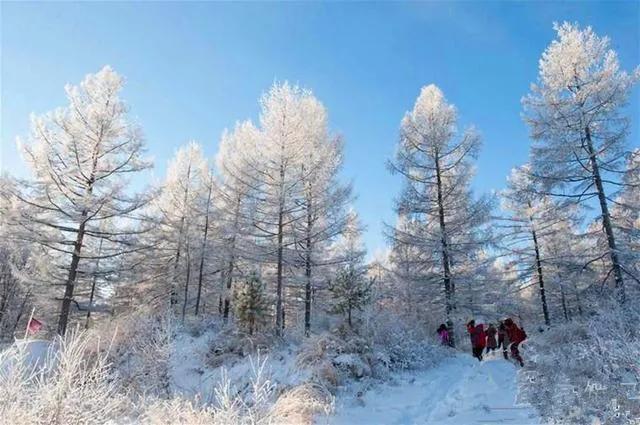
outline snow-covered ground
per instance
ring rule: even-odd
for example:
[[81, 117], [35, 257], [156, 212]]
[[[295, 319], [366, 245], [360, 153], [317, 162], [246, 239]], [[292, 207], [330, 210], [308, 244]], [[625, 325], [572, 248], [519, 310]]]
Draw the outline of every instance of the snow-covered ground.
[[359, 396], [345, 398], [337, 397], [335, 415], [318, 419], [317, 424], [347, 425], [406, 424], [460, 425], [483, 424], [509, 424], [520, 425], [537, 424], [541, 421], [533, 408], [516, 404], [516, 367], [511, 363], [492, 355], [481, 363], [467, 354], [459, 354], [442, 362], [434, 368], [422, 371], [407, 372], [396, 376], [392, 381], [375, 387]]
[[[308, 423], [313, 420], [316, 425], [377, 425], [412, 424], [439, 425], [506, 424], [519, 425], [540, 424], [540, 418], [531, 406], [517, 406], [516, 366], [495, 354], [480, 363], [469, 355], [461, 353], [440, 357], [426, 369], [402, 372], [392, 372], [384, 378], [374, 378], [366, 373], [352, 375], [352, 370], [342, 375], [335, 398], [330, 397], [316, 405], [302, 393], [298, 393], [276, 407], [272, 406], [273, 402], [280, 403], [278, 395], [295, 388], [300, 388], [315, 377], [314, 369], [300, 364], [300, 345], [294, 341], [283, 341], [273, 346], [263, 355], [241, 355], [236, 352], [218, 352], [221, 335], [218, 326], [212, 326], [201, 332], [195, 333], [183, 331], [177, 332], [167, 351], [167, 382], [169, 395], [216, 404], [214, 392], [227, 377], [231, 386], [231, 394], [253, 403], [255, 396], [251, 393], [256, 366], [263, 366], [263, 381], [276, 392], [264, 392], [267, 403], [253, 413], [274, 419], [273, 423]], [[48, 341], [31, 341], [26, 345], [27, 359], [32, 362], [44, 357], [48, 346]], [[355, 364], [362, 359], [354, 354], [342, 354], [330, 360], [335, 364]], [[146, 406], [147, 415], [156, 414], [160, 408], [160, 418], [172, 409], [170, 402], [168, 406]], [[240, 416], [231, 416], [225, 411], [216, 413], [224, 423], [239, 423]], [[302, 416], [292, 416], [293, 410], [305, 408], [307, 404], [314, 407]], [[185, 416], [183, 423], [194, 421], [195, 416]], [[216, 347], [216, 355], [212, 358], [212, 347]], [[327, 415], [333, 405], [335, 413]]]
[[186, 332], [178, 333], [172, 347], [169, 366], [171, 392], [190, 398], [197, 397], [207, 402], [214, 402], [214, 390], [219, 386], [224, 373], [237, 389], [241, 391], [249, 387], [255, 368], [260, 363], [265, 362], [265, 372], [272, 383], [282, 388], [287, 388], [304, 382], [309, 376], [308, 372], [295, 367], [295, 352], [292, 346], [283, 345], [262, 356], [241, 357], [230, 355], [220, 367], [212, 367], [207, 361], [207, 353], [210, 349], [210, 344], [217, 338], [217, 329], [212, 329], [197, 337], [192, 336]]

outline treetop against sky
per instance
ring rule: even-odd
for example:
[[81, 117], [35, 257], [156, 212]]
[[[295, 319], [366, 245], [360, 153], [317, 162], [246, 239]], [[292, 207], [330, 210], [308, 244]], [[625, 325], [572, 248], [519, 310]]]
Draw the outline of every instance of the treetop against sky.
[[[28, 134], [30, 113], [42, 113], [65, 104], [64, 85], [75, 84], [108, 64], [127, 79], [123, 96], [144, 132], [148, 150], [155, 160], [155, 168], [140, 178], [146, 182], [158, 181], [165, 174], [167, 163], [178, 147], [196, 139], [211, 159], [217, 151], [222, 132], [242, 119], [256, 120], [259, 112], [258, 99], [275, 81], [287, 80], [311, 89], [328, 110], [331, 130], [345, 138], [344, 180], [353, 180], [357, 198], [355, 205], [368, 229], [364, 239], [371, 254], [385, 245], [381, 224], [394, 222], [393, 203], [400, 190], [400, 180], [388, 172], [384, 162], [393, 157], [404, 112], [410, 110], [423, 85], [436, 84], [457, 109], [461, 128], [474, 124], [483, 139], [473, 186], [479, 193], [502, 189], [512, 168], [528, 161], [529, 131], [521, 117], [521, 100], [537, 77], [539, 56], [554, 37], [553, 21], [575, 21], [609, 37], [624, 69], [631, 70], [640, 62], [640, 4], [636, 2], [505, 2], [355, 3], [31, 3], [3, 2], [1, 8], [2, 91], [0, 169], [23, 177], [28, 172], [15, 147], [16, 137]], [[639, 146], [639, 90], [635, 87], [625, 114], [632, 120], [627, 144]]]

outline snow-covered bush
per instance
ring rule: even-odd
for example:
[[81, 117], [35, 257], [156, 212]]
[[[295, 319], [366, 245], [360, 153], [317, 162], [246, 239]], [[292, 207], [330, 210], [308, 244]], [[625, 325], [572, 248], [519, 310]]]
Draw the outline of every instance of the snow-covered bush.
[[207, 407], [199, 406], [195, 401], [178, 397], [168, 400], [156, 400], [148, 404], [144, 413], [141, 418], [140, 422], [145, 425], [165, 425], [170, 418], [171, 423], [177, 425], [206, 425], [215, 424], [215, 409], [211, 407]]
[[227, 327], [219, 332], [214, 340], [212, 340], [207, 355], [207, 364], [209, 367], [216, 368], [250, 355], [254, 355], [260, 352], [263, 354], [270, 351], [279, 341], [273, 334], [267, 333], [258, 333], [250, 335], [240, 331], [232, 325], [228, 325]]
[[346, 325], [340, 326], [330, 332], [326, 332], [308, 339], [302, 346], [297, 356], [296, 363], [298, 367], [311, 369], [316, 382], [333, 391], [350, 380], [358, 380], [366, 378], [386, 379], [393, 370], [431, 367], [453, 352], [440, 346], [426, 331], [422, 331], [392, 314], [371, 314], [366, 317], [358, 331]]
[[195, 424], [220, 425], [304, 424], [311, 423], [313, 416], [320, 413], [329, 414], [333, 406], [333, 397], [323, 386], [312, 383], [304, 383], [293, 387], [280, 393], [267, 368], [267, 358], [258, 356], [250, 358], [251, 370], [251, 377], [246, 388], [238, 389], [227, 373], [223, 372], [221, 378], [214, 391], [215, 399], [209, 406], [198, 401], [179, 398], [152, 401], [147, 403], [141, 419], [142, 424], [158, 425], [167, 423], [167, 418], [171, 418], [171, 423], [189, 425]]
[[386, 315], [374, 314], [369, 320], [365, 329], [365, 334], [369, 338], [379, 360], [388, 363], [388, 369], [402, 369], [427, 368], [434, 365], [452, 352], [443, 347], [433, 338], [434, 334], [431, 329], [423, 326], [416, 326], [415, 322], [409, 322], [393, 315]]
[[270, 412], [270, 418], [273, 423], [284, 424], [295, 424], [312, 423], [313, 416], [317, 414], [328, 414], [332, 412], [334, 405], [334, 398], [325, 386], [309, 382], [297, 386], [285, 392], [277, 399]]
[[[225, 371], [227, 366], [234, 367], [229, 361], [223, 365], [221, 374], [211, 382], [211, 398], [199, 393], [173, 394], [171, 370], [176, 341], [173, 333], [183, 332], [188, 336], [190, 328], [176, 328], [170, 318], [146, 318], [131, 316], [105, 344], [99, 335], [107, 329], [69, 332], [65, 338], [53, 341], [31, 341], [17, 343], [0, 353], [0, 423], [22, 424], [134, 424], [208, 424], [215, 425], [298, 424], [311, 423], [313, 415], [330, 413], [333, 406], [333, 397], [322, 384], [303, 379], [311, 374], [298, 373], [299, 379], [288, 382], [272, 377], [271, 366], [275, 364], [257, 352], [238, 358], [243, 362], [232, 374]], [[281, 360], [283, 367], [296, 369], [294, 364]], [[272, 347], [275, 354], [282, 347]], [[158, 356], [155, 363], [152, 357], [154, 353]], [[281, 375], [292, 372], [280, 371]]]
[[169, 363], [171, 352], [171, 344], [175, 336], [175, 321], [172, 315], [160, 313], [152, 314], [141, 311], [124, 317], [100, 331], [107, 334], [115, 329], [115, 335], [110, 358], [119, 372], [124, 386], [139, 394], [168, 395], [169, 380], [168, 375]]
[[538, 408], [547, 423], [578, 424], [590, 423], [595, 419], [612, 424], [626, 424], [640, 419], [640, 309], [636, 306], [627, 305], [623, 310], [616, 305], [609, 308], [603, 307], [600, 313], [550, 330], [531, 339], [525, 344], [524, 352], [529, 361], [521, 376], [522, 396]]
[[104, 423], [106, 419], [120, 415], [129, 407], [129, 403], [120, 390], [118, 377], [109, 363], [109, 350], [103, 350], [103, 342], [94, 334], [74, 330], [62, 338], [58, 338], [51, 343], [47, 352], [36, 353], [29, 347], [35, 343], [23, 342], [15, 344], [0, 354], [0, 413], [3, 423], [20, 424], [87, 424]]

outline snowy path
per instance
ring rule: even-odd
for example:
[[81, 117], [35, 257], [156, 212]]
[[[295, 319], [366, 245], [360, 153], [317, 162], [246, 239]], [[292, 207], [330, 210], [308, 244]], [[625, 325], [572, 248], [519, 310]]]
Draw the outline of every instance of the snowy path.
[[338, 400], [336, 404], [336, 414], [318, 421], [319, 425], [325, 423], [339, 425], [411, 424], [448, 425], [497, 424], [524, 425], [539, 423], [539, 418], [533, 408], [516, 406], [516, 369], [514, 365], [504, 360], [492, 357], [480, 363], [469, 355], [460, 354], [429, 370], [403, 374], [393, 383], [389, 383], [375, 387], [357, 399], [353, 398]]

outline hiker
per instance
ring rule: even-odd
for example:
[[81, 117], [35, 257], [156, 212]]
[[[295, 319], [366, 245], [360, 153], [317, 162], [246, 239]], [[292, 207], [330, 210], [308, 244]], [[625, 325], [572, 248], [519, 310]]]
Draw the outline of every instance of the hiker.
[[508, 356], [507, 349], [510, 343], [509, 338], [504, 322], [500, 320], [498, 330], [498, 347], [502, 346], [502, 350], [503, 354], [505, 360], [508, 360]]
[[523, 360], [519, 352], [518, 345], [527, 338], [527, 334], [522, 328], [518, 327], [512, 319], [508, 318], [504, 322], [507, 334], [511, 343], [510, 348], [511, 353], [511, 357], [515, 359], [519, 362], [520, 366], [524, 366]]
[[475, 325], [475, 320], [471, 320], [471, 321], [467, 323], [467, 329], [470, 335], [472, 348], [472, 355], [480, 361], [482, 361], [482, 354], [485, 347], [486, 341], [486, 336], [482, 324]]
[[441, 345], [446, 345], [446, 346], [450, 345], [450, 341], [449, 332], [446, 325], [445, 324], [441, 324], [437, 330], [437, 333], [440, 339]]
[[496, 350], [497, 346], [496, 337], [497, 330], [492, 323], [490, 323], [486, 332], [486, 351], [487, 355], [490, 351], [492, 351]]

